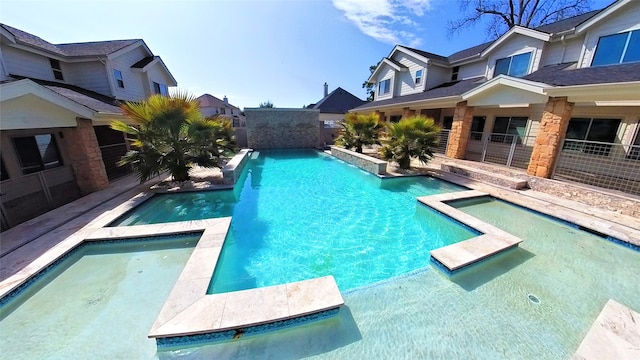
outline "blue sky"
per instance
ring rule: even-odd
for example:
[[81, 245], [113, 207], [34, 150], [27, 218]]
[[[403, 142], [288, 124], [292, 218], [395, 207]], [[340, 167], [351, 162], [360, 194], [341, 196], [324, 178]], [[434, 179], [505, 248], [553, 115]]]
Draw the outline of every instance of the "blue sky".
[[[459, 15], [458, 6], [455, 0], [265, 0], [210, 1], [182, 0], [166, 1], [138, 0], [120, 1], [63, 0], [55, 1], [3, 0], [0, 4], [0, 21], [55, 43], [142, 38], [155, 54], [161, 56], [181, 87], [196, 95], [208, 93], [220, 98], [227, 95], [231, 104], [241, 107], [257, 107], [259, 103], [269, 100], [277, 107], [299, 108], [303, 105], [317, 102], [323, 95], [323, 83], [328, 82], [330, 92], [339, 86], [363, 99], [367, 96], [361, 86], [369, 75], [369, 67], [388, 54], [396, 43], [407, 45], [444, 55], [478, 44], [487, 39], [482, 27], [465, 31], [453, 38], [447, 38], [446, 23]], [[607, 6], [612, 0], [592, 0], [595, 9]]]

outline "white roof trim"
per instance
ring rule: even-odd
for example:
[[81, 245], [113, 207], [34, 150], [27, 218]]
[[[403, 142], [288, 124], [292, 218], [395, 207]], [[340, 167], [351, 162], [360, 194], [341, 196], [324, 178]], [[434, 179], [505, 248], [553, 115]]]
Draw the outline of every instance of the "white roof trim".
[[28, 79], [23, 79], [21, 80], [7, 83], [0, 85], [0, 102], [9, 100], [26, 95], [31, 94], [44, 100], [54, 104], [67, 110], [75, 113], [85, 118], [93, 119], [97, 115], [95, 111], [87, 107], [69, 99], [55, 92]]
[[575, 29], [575, 33], [578, 34], [586, 30], [603, 19], [607, 17], [618, 10], [622, 7], [632, 2], [632, 0], [620, 0], [612, 4], [607, 7], [594, 16], [579, 25]]
[[148, 54], [148, 56], [153, 56], [153, 53], [151, 51], [144, 42], [143, 40], [139, 39], [133, 43], [126, 46], [114, 52], [107, 54], [107, 58], [111, 60], [142, 45], [144, 49]]
[[400, 45], [396, 45], [395, 49], [406, 54], [414, 57], [426, 63], [427, 65], [430, 61], [434, 60], [423, 56], [408, 49]]
[[550, 87], [550, 85], [538, 82], [535, 82], [518, 78], [514, 78], [502, 74], [467, 92], [461, 95], [464, 100], [469, 99], [497, 86], [507, 86], [542, 95], [545, 95], [544, 90]]
[[495, 41], [480, 54], [481, 57], [485, 57], [489, 53], [506, 41], [509, 38], [517, 34], [526, 36], [547, 42], [550, 39], [551, 35], [547, 33], [519, 26], [514, 26], [497, 40]]
[[[463, 99], [459, 95], [453, 95], [455, 96], [442, 97], [438, 98], [422, 99], [404, 102], [395, 103], [382, 105], [376, 104], [376, 102], [371, 102], [367, 104], [368, 106], [358, 108], [360, 111], [365, 110], [389, 109], [390, 108], [403, 108], [411, 105], [420, 103], [425, 104], [443, 104], [448, 103], [455, 104]], [[351, 113], [354, 109], [349, 110]]]
[[5, 27], [0, 26], [0, 35], [1, 35], [8, 39], [11, 43], [15, 44], [16, 42], [15, 36], [10, 32], [4, 28]]
[[404, 69], [400, 67], [391, 61], [387, 58], [383, 58], [378, 65], [367, 81], [368, 82], [376, 82], [374, 81], [373, 81], [377, 76], [380, 70], [382, 69], [383, 65], [386, 65], [390, 67], [396, 71], [404, 71], [408, 70], [406, 68]]

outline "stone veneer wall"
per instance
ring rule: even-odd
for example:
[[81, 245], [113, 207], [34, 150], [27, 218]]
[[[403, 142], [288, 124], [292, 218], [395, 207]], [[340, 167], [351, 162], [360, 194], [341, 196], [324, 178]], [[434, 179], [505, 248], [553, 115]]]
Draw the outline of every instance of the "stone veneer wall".
[[236, 183], [242, 172], [249, 158], [251, 150], [249, 149], [242, 149], [224, 166], [222, 170], [223, 176], [223, 183], [228, 185], [232, 185]]
[[247, 139], [248, 147], [257, 150], [263, 149], [286, 148], [315, 148], [320, 146], [319, 110], [315, 109], [281, 109], [275, 108], [271, 109], [255, 108], [250, 109], [245, 109], [247, 132]]
[[91, 120], [87, 119], [77, 118], [78, 126], [69, 130], [66, 134], [67, 135], [65, 140], [67, 153], [69, 154], [70, 160], [81, 195], [83, 196], [93, 192], [107, 188], [109, 185], [109, 180], [104, 165], [101, 152]]
[[387, 162], [373, 157], [362, 154], [336, 146], [331, 146], [331, 154], [337, 158], [373, 174], [380, 175], [386, 174]]

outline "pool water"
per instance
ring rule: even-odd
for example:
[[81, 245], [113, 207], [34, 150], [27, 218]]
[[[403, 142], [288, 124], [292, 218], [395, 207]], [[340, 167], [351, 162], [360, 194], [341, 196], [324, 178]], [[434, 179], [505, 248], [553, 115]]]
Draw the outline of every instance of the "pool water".
[[[524, 239], [520, 246], [448, 277], [431, 266], [410, 276], [396, 277], [374, 285], [343, 293], [346, 304], [336, 318], [319, 323], [230, 342], [164, 353], [162, 358], [214, 358], [219, 359], [260, 358], [265, 355], [277, 359], [317, 358], [322, 359], [570, 359], [609, 298], [614, 299], [636, 310], [640, 310], [640, 252], [510, 204], [488, 199], [471, 199], [449, 204]], [[539, 304], [531, 301], [529, 294], [539, 298]]]
[[198, 240], [198, 236], [190, 236], [112, 243], [102, 243], [85, 245], [46, 273], [36, 282], [2, 307], [0, 313], [0, 359], [42, 359], [46, 358], [73, 359], [108, 358], [113, 359], [152, 359], [156, 353], [155, 340], [146, 337], [160, 310]]
[[476, 232], [418, 203], [415, 197], [461, 190], [459, 186], [428, 177], [411, 177], [400, 179], [381, 179], [318, 151], [312, 150], [276, 150], [255, 152], [235, 190], [165, 195], [153, 198], [118, 223], [123, 225], [198, 219], [205, 217], [233, 216], [232, 223], [209, 288], [209, 293], [219, 293], [275, 285], [333, 274], [341, 292], [426, 267], [429, 263], [431, 250], [476, 236]]

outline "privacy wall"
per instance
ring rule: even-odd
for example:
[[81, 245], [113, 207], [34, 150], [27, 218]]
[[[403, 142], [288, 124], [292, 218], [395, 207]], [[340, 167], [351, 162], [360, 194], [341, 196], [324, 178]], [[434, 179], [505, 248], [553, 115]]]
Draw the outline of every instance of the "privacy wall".
[[320, 146], [320, 131], [319, 110], [305, 109], [277, 109], [250, 108], [245, 110], [248, 147], [254, 149], [293, 148], [314, 148]]

